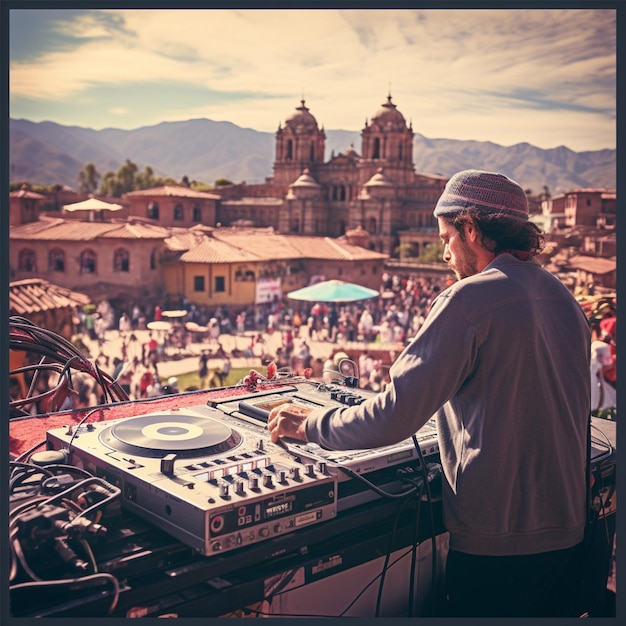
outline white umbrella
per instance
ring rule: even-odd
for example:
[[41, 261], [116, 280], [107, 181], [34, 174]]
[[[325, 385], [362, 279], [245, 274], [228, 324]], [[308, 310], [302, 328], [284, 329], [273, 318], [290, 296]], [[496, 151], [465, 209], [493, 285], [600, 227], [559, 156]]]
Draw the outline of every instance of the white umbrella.
[[181, 318], [187, 315], [188, 312], [185, 310], [169, 310], [165, 311], [162, 311], [161, 315], [163, 316], [161, 317], [176, 318]]
[[148, 322], [146, 326], [150, 330], [158, 330], [156, 331], [169, 330], [172, 325], [169, 321], [161, 320], [153, 321]]
[[99, 210], [117, 211], [123, 208], [123, 206], [119, 204], [106, 202], [93, 197], [91, 197], [86, 200], [79, 202], [66, 205], [63, 206], [64, 211], [72, 212], [82, 210], [88, 211]]

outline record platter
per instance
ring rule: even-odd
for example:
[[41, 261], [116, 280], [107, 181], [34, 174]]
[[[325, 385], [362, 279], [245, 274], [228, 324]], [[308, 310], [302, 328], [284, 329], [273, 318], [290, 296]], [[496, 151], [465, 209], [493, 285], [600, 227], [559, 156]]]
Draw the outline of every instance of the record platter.
[[207, 556], [245, 546], [335, 517], [337, 510], [337, 479], [327, 474], [324, 463], [301, 463], [282, 447], [272, 443], [265, 426], [240, 420], [206, 404], [107, 421], [54, 429], [47, 432], [47, 448], [63, 451], [68, 463], [82, 468], [122, 489], [122, 504]]

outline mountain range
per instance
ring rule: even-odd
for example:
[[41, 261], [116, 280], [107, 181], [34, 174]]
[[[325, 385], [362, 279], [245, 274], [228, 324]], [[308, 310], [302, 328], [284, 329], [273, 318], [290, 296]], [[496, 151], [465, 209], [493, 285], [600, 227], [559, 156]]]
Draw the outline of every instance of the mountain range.
[[[87, 163], [93, 163], [101, 176], [110, 171], [116, 172], [128, 159], [137, 165], [140, 172], [149, 165], [156, 175], [180, 180], [184, 177], [211, 185], [220, 177], [236, 182], [261, 183], [273, 173], [275, 134], [240, 127], [232, 123], [200, 119], [176, 122], [165, 122], [132, 130], [108, 129], [97, 130], [48, 122], [34, 122], [23, 119], [10, 119], [10, 181], [44, 185], [61, 184], [73, 188], [77, 187], [79, 173]], [[501, 172], [519, 182], [526, 189], [539, 194], [546, 187], [552, 195], [578, 188], [598, 187], [614, 189], [616, 185], [616, 149], [576, 152], [564, 146], [551, 149], [542, 149], [527, 143], [504, 146], [490, 142], [432, 138], [414, 133], [414, 162], [417, 173], [439, 175], [447, 177], [462, 169], [481, 169]], [[326, 130], [326, 160], [352, 146], [359, 153], [362, 137], [359, 131]]]

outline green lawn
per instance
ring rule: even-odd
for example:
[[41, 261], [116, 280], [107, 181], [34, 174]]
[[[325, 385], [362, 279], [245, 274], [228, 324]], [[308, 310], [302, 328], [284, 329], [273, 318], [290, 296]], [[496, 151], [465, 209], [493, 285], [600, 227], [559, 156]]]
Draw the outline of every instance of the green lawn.
[[[179, 389], [181, 393], [191, 387], [196, 389], [200, 389], [200, 379], [197, 371], [193, 371], [185, 374], [181, 374], [177, 375], [179, 383]], [[254, 368], [247, 367], [245, 368], [233, 368], [224, 383], [224, 386], [231, 386], [236, 384]], [[161, 384], [163, 385], [167, 384], [167, 378], [161, 378]]]

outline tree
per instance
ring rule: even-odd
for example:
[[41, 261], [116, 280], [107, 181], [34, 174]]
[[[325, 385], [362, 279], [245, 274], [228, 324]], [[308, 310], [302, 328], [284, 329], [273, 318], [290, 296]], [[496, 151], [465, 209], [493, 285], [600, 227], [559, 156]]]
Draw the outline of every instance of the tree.
[[418, 260], [419, 262], [430, 263], [443, 263], [443, 245], [441, 242], [437, 242], [424, 246], [421, 254], [419, 255]]
[[121, 186], [115, 173], [111, 171], [107, 171], [103, 176], [101, 185], [100, 190], [100, 194], [111, 197], [119, 197], [122, 195], [122, 191]]
[[128, 159], [127, 159], [124, 165], [118, 170], [117, 177], [123, 193], [134, 191], [135, 187], [135, 179], [138, 169], [137, 165]]
[[228, 179], [224, 178], [220, 178], [215, 181], [215, 187], [233, 185], [233, 182]]
[[79, 173], [78, 178], [78, 190], [83, 193], [95, 193], [98, 187], [98, 182], [100, 178], [100, 174], [98, 173], [94, 164], [89, 162]]
[[154, 175], [153, 169], [149, 166], [145, 166], [145, 167], [142, 173], [137, 175], [135, 179], [135, 185], [137, 189], [141, 190], [145, 189], [149, 189], [156, 186], [156, 181]]

